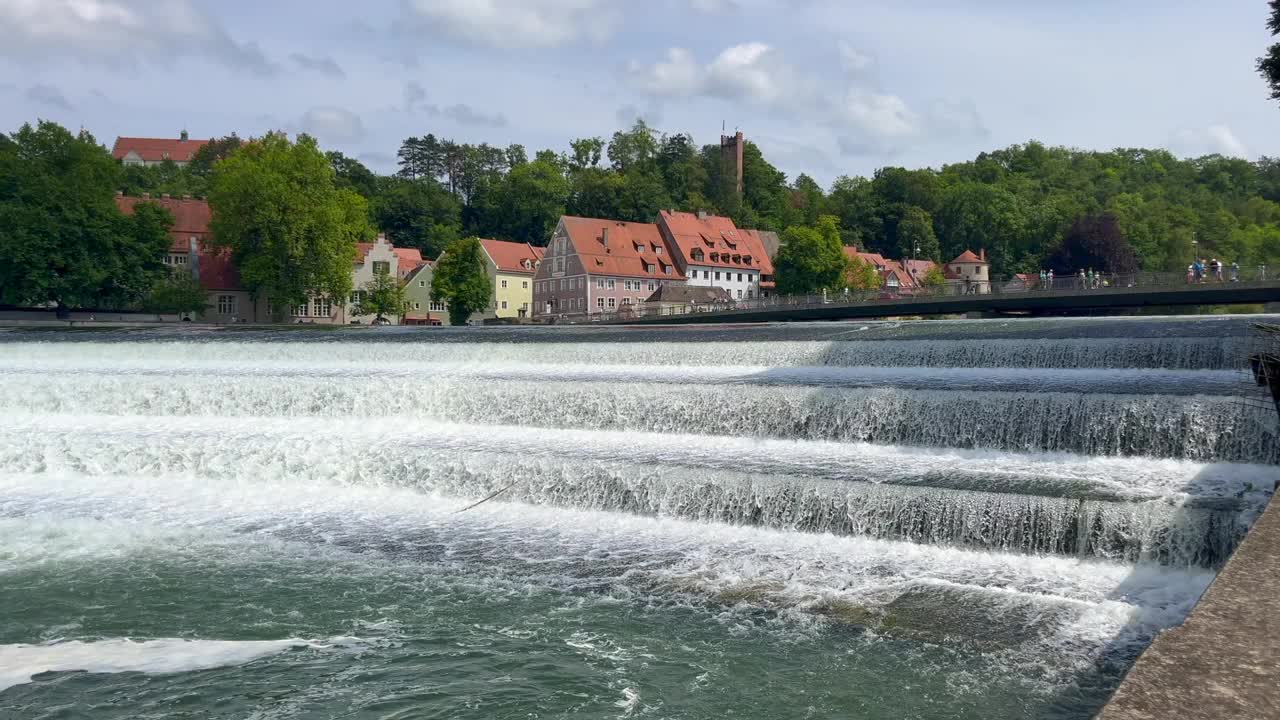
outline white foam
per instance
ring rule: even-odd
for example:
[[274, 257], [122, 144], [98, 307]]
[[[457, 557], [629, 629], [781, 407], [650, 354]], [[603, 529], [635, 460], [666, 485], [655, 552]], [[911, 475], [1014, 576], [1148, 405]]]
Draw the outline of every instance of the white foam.
[[183, 672], [240, 665], [295, 647], [326, 648], [332, 645], [299, 639], [260, 641], [197, 640], [167, 638], [138, 641], [127, 638], [113, 638], [96, 641], [69, 641], [38, 645], [24, 644], [0, 645], [0, 691], [13, 686], [31, 682], [35, 675], [47, 672], [82, 671], [92, 673], [138, 672], [155, 674]]

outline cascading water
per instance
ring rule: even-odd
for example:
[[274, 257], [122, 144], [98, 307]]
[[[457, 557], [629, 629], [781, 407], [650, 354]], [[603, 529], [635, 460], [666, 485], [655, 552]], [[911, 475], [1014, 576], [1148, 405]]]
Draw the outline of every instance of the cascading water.
[[0, 334], [0, 712], [33, 717], [73, 705], [105, 718], [183, 712], [347, 716], [548, 717], [1088, 717], [1154, 633], [1181, 620], [1264, 506], [1280, 477], [1276, 419], [1243, 366], [1248, 319], [1225, 318], [819, 324], [741, 328], [259, 331]]

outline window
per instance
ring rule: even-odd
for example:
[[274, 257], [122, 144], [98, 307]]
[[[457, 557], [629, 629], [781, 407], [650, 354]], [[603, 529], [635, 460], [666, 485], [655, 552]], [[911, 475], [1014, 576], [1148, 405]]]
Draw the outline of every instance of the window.
[[502, 289], [503, 287], [504, 289], [508, 287], [508, 281], [504, 279], [500, 281], [500, 285]]
[[425, 288], [425, 280], [419, 280], [418, 283], [418, 287], [423, 288]]
[[624, 280], [624, 289], [629, 291], [632, 290], [632, 282], [629, 280]]
[[721, 278], [721, 272], [716, 270], [715, 275], [715, 280], [720, 280]]
[[753, 296], [753, 292], [750, 288], [747, 291], [747, 298], [752, 300]]
[[737, 298], [740, 299], [743, 297], [743, 290], [738, 288], [737, 293]]
[[567, 288], [567, 283], [566, 279], [562, 278], [560, 280], [559, 289], [562, 290], [566, 290]]
[[446, 307], [444, 303], [440, 302], [433, 301], [429, 303], [429, 311], [442, 312], [446, 311]]
[[615, 285], [615, 279], [609, 278], [607, 281], [607, 288], [610, 290], [614, 290], [616, 286]]
[[237, 311], [236, 297], [232, 295], [219, 295], [217, 303], [219, 315], [235, 315]]
[[419, 302], [414, 302], [413, 305], [414, 310], [420, 310], [420, 306], [421, 307]]
[[527, 313], [529, 309], [529, 303], [526, 302], [521, 304], [521, 311]]
[[671, 266], [664, 266], [664, 273], [668, 275], [672, 274], [671, 273]]
[[616, 299], [610, 296], [607, 300], [607, 305], [610, 310], [614, 309], [616, 306]]
[[522, 281], [522, 289], [528, 289], [529, 287], [529, 282], [527, 281]]
[[655, 265], [653, 264], [647, 264], [646, 267], [646, 271], [649, 273], [654, 273], [655, 271]]
[[632, 303], [632, 298], [630, 297], [625, 297], [622, 299], [622, 303], [626, 305], [631, 305]]
[[188, 255], [174, 255], [174, 262], [178, 265], [186, 265], [188, 262]]
[[663, 250], [662, 246], [654, 246], [655, 254], [659, 255], [663, 255]]
[[656, 290], [656, 281], [650, 280], [647, 287], [648, 291], [652, 292]]
[[605, 280], [602, 278], [596, 278], [596, 287], [599, 289], [603, 289], [605, 286]]
[[331, 313], [331, 306], [330, 301], [326, 298], [320, 298], [318, 297], [313, 299], [312, 304], [312, 315], [316, 317], [328, 317]]
[[744, 281], [744, 277], [743, 273], [738, 273], [737, 278], [738, 281], [740, 282]]
[[501, 301], [501, 309], [505, 309], [504, 310], [508, 308], [508, 302], [504, 300], [505, 301]]
[[706, 279], [710, 279], [710, 271], [708, 270], [704, 270], [703, 273], [703, 278]]
[[598, 297], [597, 300], [597, 307], [601, 309], [603, 309], [605, 305], [605, 299], [602, 297]]
[[292, 310], [292, 315], [296, 317], [308, 317], [308, 304], [301, 304], [303, 305], [295, 306]]
[[377, 275], [387, 275], [390, 271], [390, 265], [389, 261], [373, 261], [373, 273]]

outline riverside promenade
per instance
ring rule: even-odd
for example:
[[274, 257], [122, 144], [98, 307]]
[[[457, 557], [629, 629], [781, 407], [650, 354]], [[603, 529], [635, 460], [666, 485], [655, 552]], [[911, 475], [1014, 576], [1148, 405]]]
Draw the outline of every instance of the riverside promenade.
[[1280, 501], [1273, 500], [1183, 624], [1161, 633], [1136, 662], [1106, 707], [1097, 715], [1098, 720], [1256, 720], [1280, 717]]

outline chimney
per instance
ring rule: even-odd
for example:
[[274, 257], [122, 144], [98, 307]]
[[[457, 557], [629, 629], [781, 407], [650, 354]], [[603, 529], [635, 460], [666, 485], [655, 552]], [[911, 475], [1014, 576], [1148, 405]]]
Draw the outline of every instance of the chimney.
[[697, 210], [697, 216], [700, 221], [705, 221], [707, 218], [707, 214], [705, 210]]
[[983, 247], [981, 250], [980, 248], [979, 258], [981, 261], [986, 262], [986, 257], [985, 250]]
[[189, 194], [184, 194], [183, 193], [182, 198], [184, 201], [188, 201], [192, 199], [192, 196]]
[[189, 138], [188, 131], [184, 128], [180, 133], [180, 141], [187, 141]]
[[606, 250], [609, 246], [609, 230], [607, 227], [603, 229], [601, 237], [601, 241]]
[[170, 198], [170, 194], [168, 193], [162, 193], [161, 196], [162, 199], [168, 199]]

